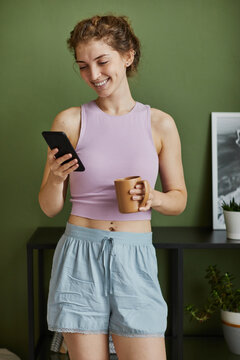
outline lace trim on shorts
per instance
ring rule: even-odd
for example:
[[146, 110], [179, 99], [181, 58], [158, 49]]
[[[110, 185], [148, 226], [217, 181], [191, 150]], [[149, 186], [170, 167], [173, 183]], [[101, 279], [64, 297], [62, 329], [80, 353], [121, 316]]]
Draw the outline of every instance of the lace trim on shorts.
[[74, 333], [93, 334], [108, 334], [110, 335], [115, 334], [120, 336], [131, 337], [165, 337], [165, 334], [161, 333], [149, 334], [133, 334], [119, 333], [115, 333], [111, 331], [109, 332], [105, 330], [100, 330], [90, 331], [78, 329], [70, 329], [60, 328], [60, 329], [52, 327], [48, 327], [49, 330], [52, 331], [63, 333]]
[[49, 330], [52, 331], [63, 333], [76, 333], [93, 334], [109, 334], [109, 332], [105, 330], [98, 330], [92, 331], [77, 329], [72, 329], [60, 328], [48, 327]]
[[133, 334], [119, 333], [115, 333], [111, 331], [110, 333], [111, 335], [114, 334], [121, 336], [130, 337], [163, 337], [164, 339], [165, 335], [163, 333], [151, 334]]

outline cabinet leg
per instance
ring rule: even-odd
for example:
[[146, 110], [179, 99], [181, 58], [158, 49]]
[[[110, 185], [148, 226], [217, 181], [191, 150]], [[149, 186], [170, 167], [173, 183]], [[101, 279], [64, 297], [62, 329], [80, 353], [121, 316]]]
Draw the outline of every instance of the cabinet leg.
[[44, 284], [43, 265], [43, 260], [44, 262], [43, 255], [43, 249], [39, 249], [38, 252], [38, 275], [39, 301], [39, 306], [38, 310], [39, 314], [39, 333], [41, 337], [44, 334], [45, 330], [45, 318], [46, 316], [44, 302]]
[[172, 316], [172, 334], [173, 338], [172, 355], [172, 360], [183, 360], [183, 249], [179, 248], [177, 249], [171, 249], [171, 267], [172, 271], [171, 276], [171, 294]]
[[34, 360], [35, 355], [34, 346], [34, 297], [33, 276], [33, 250], [29, 245], [27, 248], [27, 264], [28, 292], [28, 322], [29, 342], [29, 360]]

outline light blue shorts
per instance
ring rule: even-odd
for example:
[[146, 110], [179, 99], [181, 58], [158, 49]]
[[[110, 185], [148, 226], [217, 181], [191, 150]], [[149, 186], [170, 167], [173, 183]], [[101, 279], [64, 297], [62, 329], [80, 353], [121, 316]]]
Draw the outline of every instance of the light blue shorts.
[[158, 268], [155, 248], [152, 242], [152, 232], [142, 233], [108, 231], [77, 226], [67, 223], [65, 231], [58, 243], [54, 253], [49, 289], [47, 309], [47, 317], [48, 327], [50, 331], [94, 334], [98, 333], [111, 334], [133, 337], [145, 337], [154, 336], [164, 337], [167, 324], [168, 307], [162, 295], [158, 279]]

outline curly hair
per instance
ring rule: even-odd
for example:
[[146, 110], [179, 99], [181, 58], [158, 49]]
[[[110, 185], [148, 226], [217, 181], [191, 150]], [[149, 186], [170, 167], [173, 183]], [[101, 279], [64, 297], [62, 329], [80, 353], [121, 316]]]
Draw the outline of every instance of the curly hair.
[[70, 36], [67, 40], [68, 49], [74, 54], [76, 60], [76, 48], [79, 43], [83, 43], [92, 40], [103, 40], [116, 51], [123, 55], [130, 50], [134, 50], [134, 59], [131, 65], [125, 69], [127, 77], [133, 76], [137, 71], [141, 53], [140, 48], [140, 41], [134, 33], [129, 20], [128, 16], [117, 16], [110, 14], [101, 16], [97, 15], [90, 18], [85, 19], [77, 23], [74, 28], [70, 33]]

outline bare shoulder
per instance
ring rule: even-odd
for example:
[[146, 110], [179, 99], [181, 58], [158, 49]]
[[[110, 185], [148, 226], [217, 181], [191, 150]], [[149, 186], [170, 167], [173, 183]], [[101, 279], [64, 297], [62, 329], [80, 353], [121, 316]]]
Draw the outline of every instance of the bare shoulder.
[[70, 108], [63, 110], [57, 114], [55, 118], [54, 119], [52, 126], [52, 130], [61, 131], [66, 131], [66, 133], [71, 133], [74, 129], [79, 121], [80, 115], [80, 108], [78, 107], [70, 107]]
[[163, 134], [164, 134], [172, 130], [176, 129], [176, 125], [174, 120], [171, 115], [170, 115], [167, 113], [155, 108], [151, 108], [151, 119], [152, 125], [154, 128], [154, 130]]
[[53, 131], [61, 131], [65, 132], [74, 147], [76, 146], [79, 135], [81, 123], [81, 107], [70, 107], [70, 108], [63, 110], [57, 114], [53, 121], [51, 129]]
[[171, 115], [167, 114], [167, 113], [155, 108], [151, 108], [151, 122], [152, 134], [157, 153], [160, 155], [164, 145], [168, 142], [169, 142], [169, 136], [173, 136], [174, 137], [178, 136], [177, 129], [174, 121]]

